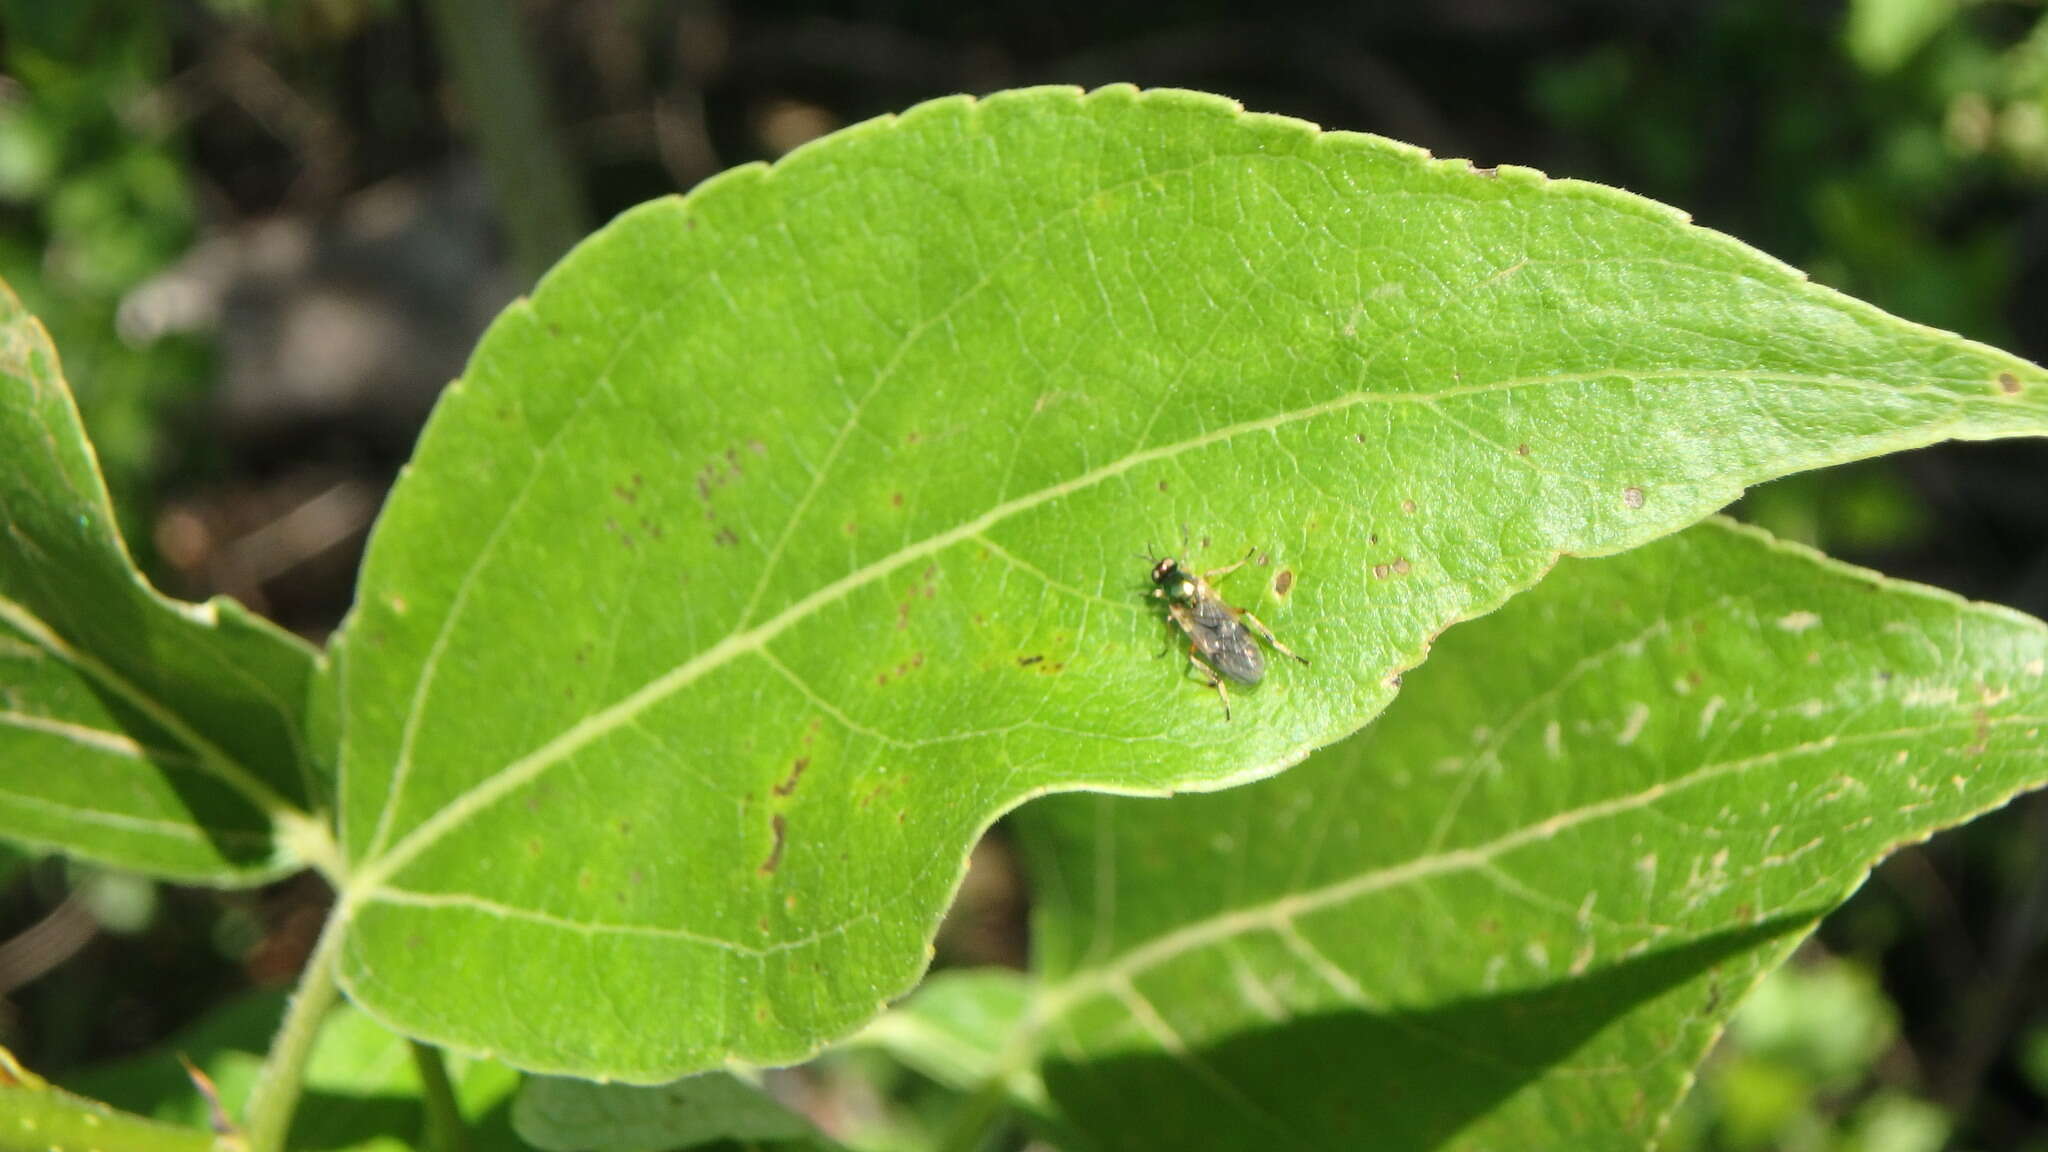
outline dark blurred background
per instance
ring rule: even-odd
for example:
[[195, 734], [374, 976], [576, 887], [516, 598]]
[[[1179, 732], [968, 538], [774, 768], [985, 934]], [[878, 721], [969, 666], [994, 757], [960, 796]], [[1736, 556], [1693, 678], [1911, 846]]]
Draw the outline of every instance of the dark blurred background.
[[[1437, 152], [1613, 183], [1671, 203], [1855, 296], [2042, 360], [2048, 337], [2048, 19], [2039, 0], [1478, 0], [1346, 5], [896, 0], [433, 0], [0, 0], [0, 273], [54, 332], [136, 554], [165, 589], [188, 597], [225, 591], [318, 640], [345, 612], [365, 532], [432, 402], [492, 315], [577, 239], [625, 207], [932, 96], [1041, 83], [1174, 85], [1225, 93], [1252, 108], [1405, 139]], [[1896, 858], [1745, 1011], [1670, 1135], [1669, 1147], [1917, 1152], [1945, 1147], [2048, 1150], [2048, 805], [2034, 799]], [[0, 879], [0, 1041], [47, 1073], [140, 1051], [239, 991], [288, 982], [317, 928], [325, 893], [307, 879], [226, 898], [45, 861], [18, 863]], [[2048, 616], [2048, 450], [2017, 443], [1949, 446], [1780, 482], [1745, 499], [1740, 515], [1884, 571]], [[1018, 881], [992, 844], [940, 946], [942, 963], [1015, 962], [1021, 955]]]

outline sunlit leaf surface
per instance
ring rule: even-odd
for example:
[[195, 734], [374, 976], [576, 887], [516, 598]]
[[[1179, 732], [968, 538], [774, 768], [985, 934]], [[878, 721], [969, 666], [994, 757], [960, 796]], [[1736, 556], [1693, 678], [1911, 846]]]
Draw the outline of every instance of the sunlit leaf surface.
[[0, 285], [0, 837], [162, 876], [215, 883], [249, 883], [301, 865], [321, 833], [305, 836], [325, 785], [316, 780], [303, 734], [308, 687], [315, 667], [312, 650], [228, 600], [190, 605], [161, 597], [135, 571], [115, 526], [102, 479], [47, 333]]
[[1889, 852], [2048, 781], [2041, 731], [2048, 722], [2048, 627], [2015, 613], [1880, 579], [1716, 522], [1618, 558], [1570, 562], [1498, 613], [1448, 634], [1381, 721], [1276, 779], [1216, 796], [1159, 801], [1059, 796], [1019, 814], [1037, 898], [1041, 1104], [1075, 1132], [1071, 1148], [1643, 1149], [1741, 996]]
[[[1562, 553], [1612, 553], [1679, 529], [1767, 476], [1949, 437], [2028, 435], [2048, 427], [2042, 372], [2009, 356], [1881, 315], [1663, 207], [1606, 188], [1433, 160], [1406, 146], [1241, 112], [1210, 96], [1111, 89], [937, 101], [628, 213], [583, 245], [494, 327], [440, 406], [374, 535], [355, 612], [338, 641], [345, 851], [343, 982], [357, 1001], [397, 1029], [539, 1069], [653, 1082], [732, 1060], [791, 1061], [852, 1030], [913, 983], [972, 841], [997, 814], [1042, 791], [1219, 788], [1274, 772], [1369, 720], [1441, 631], [1528, 586]], [[1260, 687], [1235, 692], [1234, 720], [1188, 671], [1144, 587], [1146, 549], [1174, 551], [1199, 568], [1251, 558], [1222, 588], [1313, 663], [1277, 663]]]

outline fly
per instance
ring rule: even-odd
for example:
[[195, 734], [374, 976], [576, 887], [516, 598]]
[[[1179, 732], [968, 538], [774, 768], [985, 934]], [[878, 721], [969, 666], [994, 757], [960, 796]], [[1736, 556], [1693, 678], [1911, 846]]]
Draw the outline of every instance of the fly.
[[1189, 637], [1189, 660], [1202, 672], [1208, 685], [1218, 691], [1227, 721], [1230, 715], [1227, 681], [1249, 686], [1258, 684], [1265, 674], [1265, 658], [1253, 636], [1254, 632], [1277, 651], [1306, 665], [1308, 661], [1283, 645], [1264, 624], [1249, 612], [1226, 603], [1210, 584], [1232, 573], [1249, 559], [1251, 554], [1231, 565], [1197, 575], [1187, 572], [1171, 557], [1157, 559], [1150, 573], [1154, 597], [1165, 600], [1171, 620]]

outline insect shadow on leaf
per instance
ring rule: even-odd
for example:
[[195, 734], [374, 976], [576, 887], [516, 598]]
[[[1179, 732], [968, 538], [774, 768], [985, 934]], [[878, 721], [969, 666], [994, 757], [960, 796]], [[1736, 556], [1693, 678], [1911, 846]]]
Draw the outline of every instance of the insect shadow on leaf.
[[1172, 557], [1145, 556], [1153, 565], [1150, 574], [1153, 596], [1166, 602], [1169, 618], [1188, 636], [1190, 662], [1202, 673], [1206, 684], [1218, 692], [1226, 720], [1231, 717], [1227, 681], [1249, 686], [1260, 683], [1265, 673], [1265, 659], [1253, 633], [1277, 651], [1306, 665], [1307, 659], [1287, 648], [1258, 617], [1223, 600], [1213, 585], [1244, 565], [1256, 551], [1255, 547], [1236, 563], [1197, 574], [1187, 571]]

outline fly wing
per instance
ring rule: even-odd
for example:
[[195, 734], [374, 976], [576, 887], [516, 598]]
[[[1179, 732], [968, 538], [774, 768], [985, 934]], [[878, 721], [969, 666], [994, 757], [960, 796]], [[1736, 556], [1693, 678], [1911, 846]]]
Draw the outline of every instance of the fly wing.
[[1218, 602], [1197, 603], [1189, 616], [1189, 632], [1197, 648], [1218, 673], [1237, 683], [1254, 686], [1262, 680], [1265, 668], [1263, 654], [1254, 638], [1229, 609]]

